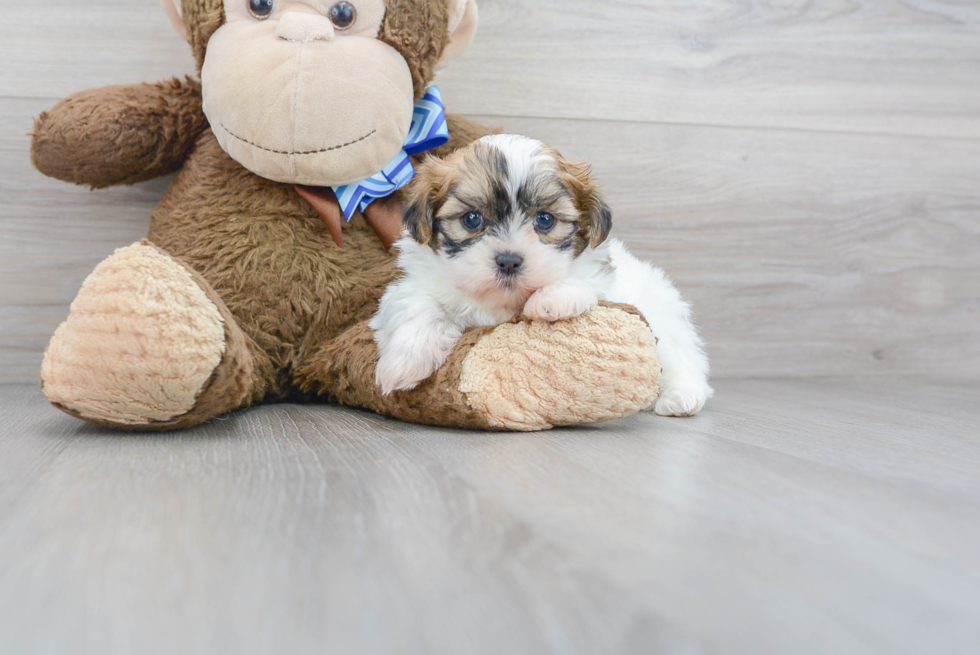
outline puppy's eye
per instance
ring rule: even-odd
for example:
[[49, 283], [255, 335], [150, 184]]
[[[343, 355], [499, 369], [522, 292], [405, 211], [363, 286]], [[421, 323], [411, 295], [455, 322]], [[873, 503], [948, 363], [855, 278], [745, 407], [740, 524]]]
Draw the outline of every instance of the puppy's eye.
[[544, 212], [537, 214], [535, 221], [535, 229], [540, 232], [547, 233], [555, 226], [555, 217], [549, 213]]
[[484, 225], [484, 218], [480, 213], [474, 212], [470, 212], [463, 216], [461, 222], [464, 228], [472, 232], [480, 231]]
[[328, 16], [335, 28], [339, 30], [345, 30], [351, 27], [356, 20], [357, 13], [355, 7], [349, 2], [339, 2], [331, 7]]
[[269, 17], [273, 11], [274, 5], [274, 0], [248, 0], [248, 6], [250, 14], [254, 17], [261, 20]]

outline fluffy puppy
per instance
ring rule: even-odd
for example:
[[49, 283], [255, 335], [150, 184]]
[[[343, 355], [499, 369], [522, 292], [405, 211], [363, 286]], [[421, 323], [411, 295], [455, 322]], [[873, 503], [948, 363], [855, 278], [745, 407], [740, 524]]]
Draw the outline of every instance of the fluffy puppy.
[[607, 240], [612, 226], [611, 212], [600, 195], [588, 166], [566, 161], [558, 152], [535, 140], [513, 135], [493, 135], [482, 139], [444, 159], [427, 159], [410, 187], [404, 234], [397, 243], [403, 277], [388, 288], [370, 325], [380, 353], [375, 379], [385, 394], [414, 388], [443, 364], [466, 328], [503, 324], [520, 313], [533, 320], [555, 321], [580, 316], [603, 299], [637, 306], [659, 339], [658, 350], [663, 370], [661, 394], [652, 407], [660, 415], [697, 415], [712, 392], [707, 380], [709, 366], [687, 304], [663, 272], [633, 257], [619, 240]]

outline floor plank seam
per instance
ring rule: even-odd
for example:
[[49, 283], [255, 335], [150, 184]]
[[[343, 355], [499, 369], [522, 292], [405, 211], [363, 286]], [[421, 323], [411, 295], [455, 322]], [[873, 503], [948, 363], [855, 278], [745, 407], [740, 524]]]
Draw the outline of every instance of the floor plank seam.
[[[647, 121], [611, 118], [594, 118], [571, 116], [539, 116], [515, 114], [511, 115], [468, 112], [461, 115], [468, 117], [480, 117], [491, 120], [533, 120], [634, 125], [644, 125], [698, 129], [749, 131], [786, 132], [814, 135], [856, 136], [884, 138], [969, 142], [980, 145], [980, 136], [939, 135], [893, 132], [877, 132], [858, 130], [806, 128], [802, 127], [743, 124], [707, 123], [654, 120]], [[57, 97], [0, 95], [0, 101], [45, 101], [54, 104], [64, 98]]]
[[478, 117], [489, 120], [530, 120], [637, 125], [650, 125], [654, 126], [743, 131], [789, 132], [813, 135], [856, 136], [902, 139], [935, 140], [962, 142], [973, 142], [980, 145], [980, 137], [953, 135], [937, 135], [834, 129], [825, 129], [778, 126], [747, 125], [662, 121], [645, 121], [610, 118], [592, 118], [549, 116], [511, 115], [472, 113], [463, 113], [466, 118]]

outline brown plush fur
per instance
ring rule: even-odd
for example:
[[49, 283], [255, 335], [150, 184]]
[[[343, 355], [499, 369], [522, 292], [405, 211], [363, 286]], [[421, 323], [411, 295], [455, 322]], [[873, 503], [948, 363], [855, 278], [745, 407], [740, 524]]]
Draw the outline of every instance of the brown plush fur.
[[[461, 368], [469, 351], [488, 330], [467, 334], [444, 368], [415, 392], [382, 398], [372, 379], [377, 354], [367, 324], [384, 290], [396, 274], [395, 262], [360, 216], [344, 227], [345, 249], [337, 248], [314, 209], [289, 185], [267, 181], [247, 171], [220, 148], [201, 110], [200, 86], [195, 81], [178, 81], [86, 91], [64, 100], [36, 120], [32, 158], [39, 170], [59, 179], [96, 187], [133, 183], [178, 170], [177, 177], [153, 213], [148, 241], [193, 271], [194, 279], [218, 308], [225, 323], [226, 353], [190, 413], [141, 426], [101, 423], [129, 429], [157, 430], [188, 427], [235, 408], [264, 401], [321, 397], [413, 421], [474, 428], [507, 427], [507, 418], [492, 417], [470, 407], [460, 387]], [[447, 11], [438, 0], [390, 0], [380, 36], [404, 55], [412, 71], [416, 94], [421, 97], [447, 40]], [[208, 40], [224, 20], [221, 0], [183, 0], [183, 14], [199, 69], [203, 62]], [[450, 142], [435, 152], [442, 157], [492, 131], [456, 116], [449, 116]], [[72, 407], [61, 409], [79, 415]]]
[[[449, 40], [448, 27], [449, 17], [445, 3], [428, 0], [386, 0], [387, 11], [379, 34], [379, 39], [389, 44], [405, 58], [412, 73], [414, 90], [416, 98], [421, 98], [433, 78], [435, 66]], [[421, 39], [420, 35], [428, 35], [429, 39]]]
[[196, 60], [199, 74], [203, 66], [208, 42], [213, 34], [225, 21], [223, 0], [182, 0], [182, 13], [192, 49]]
[[129, 86], [115, 86], [81, 92], [62, 101], [35, 121], [32, 155], [33, 163], [45, 174], [62, 180], [99, 188], [122, 184], [133, 184], [171, 173], [181, 167], [198, 137], [208, 125], [201, 108], [201, 87], [197, 81], [175, 79], [167, 82]]

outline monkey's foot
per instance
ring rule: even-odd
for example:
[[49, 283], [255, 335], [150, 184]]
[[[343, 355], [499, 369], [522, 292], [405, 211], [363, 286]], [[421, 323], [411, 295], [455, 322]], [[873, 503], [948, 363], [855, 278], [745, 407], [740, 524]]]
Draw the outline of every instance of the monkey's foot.
[[41, 388], [54, 405], [70, 414], [95, 423], [132, 430], [161, 430], [176, 429], [201, 423], [245, 404], [251, 382], [251, 360], [243, 334], [219, 297], [201, 276], [146, 241], [120, 250], [99, 265], [84, 283], [67, 320], [58, 328], [47, 349], [41, 371]]

